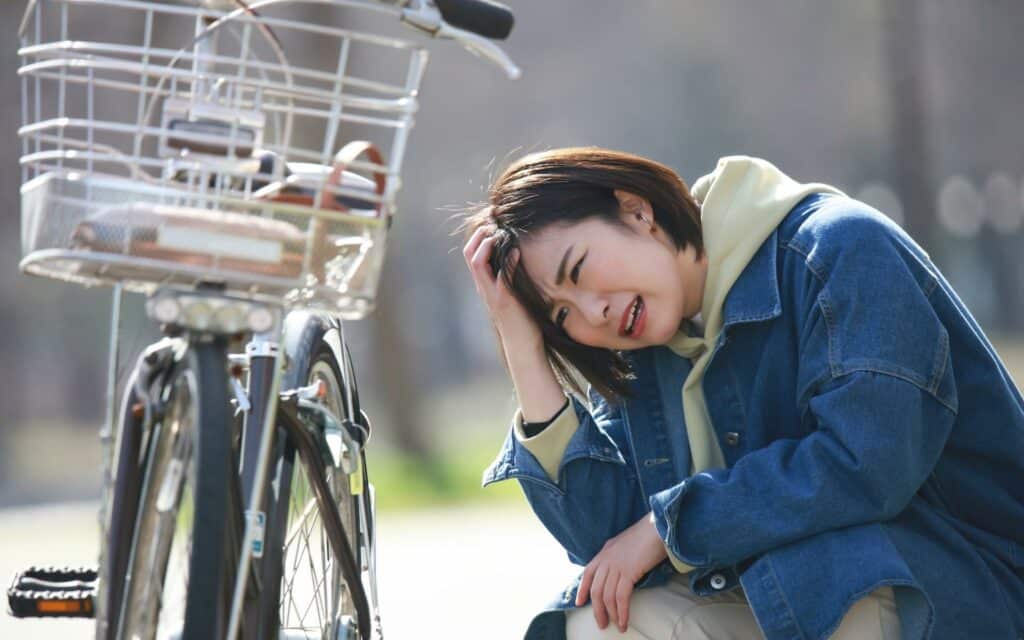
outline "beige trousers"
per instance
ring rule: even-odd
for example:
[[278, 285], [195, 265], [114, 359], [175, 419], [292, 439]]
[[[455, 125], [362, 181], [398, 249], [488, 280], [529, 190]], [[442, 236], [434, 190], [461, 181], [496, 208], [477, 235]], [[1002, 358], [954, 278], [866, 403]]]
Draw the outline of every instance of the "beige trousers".
[[[685, 576], [677, 576], [664, 586], [635, 591], [630, 601], [629, 626], [623, 634], [611, 623], [602, 631], [597, 626], [591, 605], [567, 612], [567, 640], [748, 640], [764, 638], [741, 589], [704, 598], [696, 596], [692, 591]], [[835, 640], [900, 640], [900, 628], [892, 589], [884, 586], [855, 602], [831, 637]]]

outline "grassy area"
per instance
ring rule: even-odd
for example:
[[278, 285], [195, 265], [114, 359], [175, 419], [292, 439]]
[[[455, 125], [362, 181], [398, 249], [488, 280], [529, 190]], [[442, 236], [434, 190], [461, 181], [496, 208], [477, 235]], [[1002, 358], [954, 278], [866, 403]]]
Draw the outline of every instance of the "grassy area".
[[423, 461], [390, 449], [369, 447], [367, 454], [371, 480], [375, 487], [378, 510], [388, 511], [456, 504], [477, 503], [505, 503], [524, 500], [517, 482], [511, 481], [494, 484], [481, 489], [481, 475], [499, 451], [492, 443], [477, 443], [455, 448], [449, 447], [439, 453], [435, 461]]
[[[498, 453], [500, 442], [492, 439], [457, 445], [445, 439], [434, 461], [425, 462], [404, 454], [382, 442], [374, 442], [368, 449], [368, 464], [376, 491], [379, 509], [389, 511], [454, 504], [500, 502], [523, 499], [516, 482], [499, 483], [482, 490], [480, 486], [482, 473]], [[12, 431], [5, 457], [7, 462], [0, 494], [0, 503], [15, 504], [29, 502], [98, 498], [100, 489], [101, 452], [97, 425], [72, 423], [54, 420], [34, 422]]]

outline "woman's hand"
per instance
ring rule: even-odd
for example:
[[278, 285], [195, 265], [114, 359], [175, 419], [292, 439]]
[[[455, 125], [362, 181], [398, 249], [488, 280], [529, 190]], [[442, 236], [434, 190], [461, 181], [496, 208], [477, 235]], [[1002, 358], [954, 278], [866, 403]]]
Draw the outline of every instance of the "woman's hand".
[[[478, 293], [483, 301], [500, 336], [506, 353], [527, 349], [532, 352], [543, 351], [543, 344], [540, 330], [522, 305], [514, 296], [505, 283], [504, 279], [495, 274], [490, 265], [490, 259], [495, 240], [493, 235], [494, 227], [484, 224], [476, 230], [464, 247], [463, 254], [474, 281]], [[512, 262], [509, 268], [515, 268], [519, 258], [518, 250], [513, 250]]]
[[576, 605], [583, 606], [589, 597], [592, 603], [594, 615], [599, 627], [604, 630], [610, 620], [622, 632], [626, 631], [629, 618], [629, 603], [635, 584], [647, 572], [667, 557], [667, 552], [649, 514], [623, 532], [607, 541], [602, 549], [585, 568], [577, 594]]
[[[519, 399], [523, 420], [530, 422], [546, 421], [555, 415], [565, 402], [565, 396], [547, 358], [540, 329], [500, 277], [494, 273], [489, 263], [494, 244], [493, 226], [480, 226], [464, 247], [463, 254], [472, 276], [478, 293], [484, 302], [493, 323], [498, 333], [505, 359]], [[509, 268], [516, 268], [520, 255], [516, 249]]]

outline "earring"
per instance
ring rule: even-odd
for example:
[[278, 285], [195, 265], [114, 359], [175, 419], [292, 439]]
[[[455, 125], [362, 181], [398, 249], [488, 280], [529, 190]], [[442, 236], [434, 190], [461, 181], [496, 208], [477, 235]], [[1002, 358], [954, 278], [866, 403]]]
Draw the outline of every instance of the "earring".
[[642, 221], [645, 225], [649, 225], [651, 234], [656, 233], [656, 228], [654, 224], [650, 221], [641, 213], [637, 212], [635, 214], [637, 221]]

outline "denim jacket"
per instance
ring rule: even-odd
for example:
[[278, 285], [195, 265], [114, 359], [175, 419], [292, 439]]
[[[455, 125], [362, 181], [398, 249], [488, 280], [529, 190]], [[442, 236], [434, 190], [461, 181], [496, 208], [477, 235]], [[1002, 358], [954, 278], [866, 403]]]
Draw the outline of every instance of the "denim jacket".
[[[893, 586], [904, 638], [1024, 638], [1024, 400], [978, 325], [928, 257], [900, 228], [866, 205], [839, 195], [813, 195], [801, 200], [760, 248], [731, 289], [724, 306], [724, 326], [703, 381], [710, 418], [726, 460], [726, 468], [688, 476], [690, 461], [679, 391], [691, 364], [662, 346], [627, 353], [636, 376], [630, 397], [613, 405], [591, 392], [588, 407], [574, 398], [571, 405], [581, 422], [561, 460], [557, 482], [552, 481], [529, 451], [510, 433], [497, 459], [484, 474], [484, 484], [516, 477], [534, 511], [576, 564], [585, 565], [607, 541], [651, 511], [668, 550], [695, 569], [688, 575], [694, 592], [701, 596], [741, 586], [767, 639], [827, 638], [856, 599], [883, 585]], [[578, 579], [530, 624], [526, 638], [564, 638], [564, 610], [573, 606]], [[637, 588], [662, 584], [674, 571], [666, 560], [646, 575]]]

